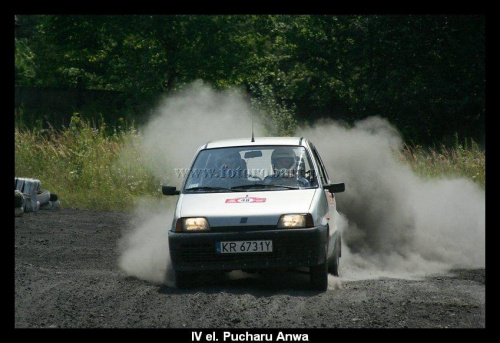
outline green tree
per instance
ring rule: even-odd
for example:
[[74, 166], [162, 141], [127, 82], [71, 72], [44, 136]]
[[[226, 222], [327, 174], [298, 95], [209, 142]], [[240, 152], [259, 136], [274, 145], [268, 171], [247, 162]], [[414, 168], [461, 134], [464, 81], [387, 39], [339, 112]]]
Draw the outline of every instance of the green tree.
[[384, 116], [402, 130], [406, 138], [418, 142], [435, 142], [454, 134], [481, 139], [484, 134], [485, 68], [484, 16], [404, 16], [372, 15], [368, 16], [294, 15], [144, 15], [111, 16], [100, 15], [48, 15], [44, 16], [18, 16], [20, 26], [16, 31], [16, 84], [24, 86], [97, 89], [121, 91], [132, 106], [142, 113], [159, 95], [172, 92], [195, 80], [201, 79], [220, 89], [238, 86], [249, 92], [255, 107], [262, 111], [268, 106], [268, 122], [287, 131], [298, 122], [310, 122], [325, 117], [351, 122], [372, 115]]

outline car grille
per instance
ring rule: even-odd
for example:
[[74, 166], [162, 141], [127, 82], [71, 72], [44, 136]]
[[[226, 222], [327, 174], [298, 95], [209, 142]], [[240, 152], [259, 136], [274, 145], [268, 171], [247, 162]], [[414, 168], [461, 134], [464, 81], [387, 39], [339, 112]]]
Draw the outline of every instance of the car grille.
[[184, 243], [180, 245], [180, 249], [176, 249], [173, 253], [174, 262], [178, 265], [200, 269], [221, 269], [233, 267], [244, 268], [260, 268], [280, 266], [307, 266], [317, 263], [319, 250], [317, 246], [298, 241], [294, 242], [287, 241], [286, 245], [276, 241], [273, 241], [273, 252], [269, 253], [247, 253], [221, 254], [215, 252], [215, 243]]
[[222, 226], [210, 227], [210, 231], [213, 232], [244, 232], [257, 231], [272, 230], [276, 230], [278, 226], [274, 225], [249, 225], [247, 226]]

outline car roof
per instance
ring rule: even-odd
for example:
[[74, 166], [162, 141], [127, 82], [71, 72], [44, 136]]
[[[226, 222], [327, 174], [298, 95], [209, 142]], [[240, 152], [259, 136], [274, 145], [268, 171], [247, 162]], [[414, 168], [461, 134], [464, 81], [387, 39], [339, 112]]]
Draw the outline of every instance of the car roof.
[[233, 139], [219, 140], [215, 141], [211, 141], [205, 144], [202, 148], [207, 149], [227, 147], [246, 146], [277, 145], [292, 146], [304, 145], [306, 139], [302, 137], [255, 137], [253, 143], [250, 137], [247, 138]]

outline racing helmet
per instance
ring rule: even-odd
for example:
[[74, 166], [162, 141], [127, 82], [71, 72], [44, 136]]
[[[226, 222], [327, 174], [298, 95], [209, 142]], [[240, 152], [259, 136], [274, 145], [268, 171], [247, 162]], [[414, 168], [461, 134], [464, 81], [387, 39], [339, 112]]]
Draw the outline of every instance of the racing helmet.
[[216, 166], [216, 168], [221, 169], [236, 169], [241, 166], [242, 162], [240, 154], [236, 151], [231, 151], [229, 152], [225, 152], [220, 156], [217, 157], [215, 162]]
[[274, 150], [271, 156], [271, 161], [274, 168], [280, 170], [285, 169], [290, 170], [295, 166], [296, 160], [296, 156], [293, 148], [285, 147], [281, 147]]

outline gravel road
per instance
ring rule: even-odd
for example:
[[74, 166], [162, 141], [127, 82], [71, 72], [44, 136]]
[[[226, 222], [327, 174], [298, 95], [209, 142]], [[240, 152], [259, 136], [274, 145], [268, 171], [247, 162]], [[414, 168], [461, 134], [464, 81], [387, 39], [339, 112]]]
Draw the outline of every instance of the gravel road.
[[132, 214], [124, 212], [106, 212], [66, 209], [25, 214], [15, 220], [15, 328], [246, 328], [485, 328], [485, 269], [456, 270], [451, 274], [431, 277], [421, 280], [409, 280], [389, 278], [355, 281], [340, 280], [338, 287], [333, 287], [326, 292], [317, 292], [309, 289], [309, 275], [297, 273], [276, 273], [269, 275], [253, 275], [236, 272], [221, 277], [217, 275], [201, 275], [193, 287], [185, 290], [154, 284], [128, 276], [118, 268], [118, 250], [117, 243]]

